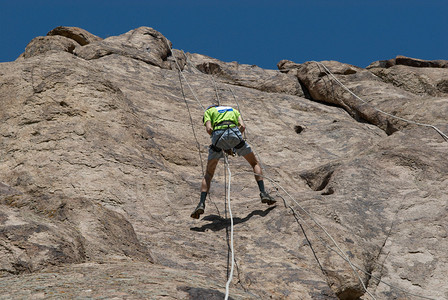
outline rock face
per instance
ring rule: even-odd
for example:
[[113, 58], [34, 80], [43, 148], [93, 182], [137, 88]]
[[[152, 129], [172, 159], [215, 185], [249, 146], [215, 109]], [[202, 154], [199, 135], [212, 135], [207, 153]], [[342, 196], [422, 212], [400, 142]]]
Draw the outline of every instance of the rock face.
[[421, 296], [433, 299], [447, 299], [448, 197], [445, 192], [448, 187], [447, 141], [431, 127], [417, 125], [404, 120], [433, 125], [446, 134], [448, 106], [443, 80], [446, 76], [443, 61], [410, 63], [406, 58], [375, 64], [365, 69], [333, 61], [297, 63], [281, 60], [278, 71], [219, 60], [170, 48], [171, 44], [162, 34], [151, 28], [143, 27], [103, 40], [79, 28], [58, 27], [45, 36], [32, 40], [18, 61], [0, 64], [0, 274], [1, 297], [66, 298], [223, 299], [230, 265], [229, 250], [230, 219], [225, 204], [225, 175], [222, 167], [216, 172], [204, 217], [196, 221], [189, 217], [199, 198], [199, 186], [208, 150], [209, 139], [201, 123], [203, 107], [216, 103], [239, 106], [247, 125], [247, 138], [263, 164], [267, 188], [278, 201], [276, 207], [262, 205], [249, 165], [241, 158], [230, 158], [234, 245], [236, 265], [230, 289], [230, 299], [415, 299]]
[[186, 57], [185, 62], [190, 69], [194, 72], [196, 70], [219, 78], [221, 82], [239, 86], [247, 87], [271, 93], [281, 93], [300, 96], [304, 96], [303, 91], [295, 76], [289, 74], [285, 74], [272, 70], [266, 70], [254, 65], [242, 65], [235, 62], [231, 63], [227, 63], [199, 54], [187, 54]]
[[399, 56], [394, 60], [386, 61], [389, 63], [379, 62], [375, 62], [366, 68], [379, 77], [384, 81], [392, 84], [400, 88], [424, 97], [425, 95], [444, 97], [448, 96], [448, 60], [425, 61]]

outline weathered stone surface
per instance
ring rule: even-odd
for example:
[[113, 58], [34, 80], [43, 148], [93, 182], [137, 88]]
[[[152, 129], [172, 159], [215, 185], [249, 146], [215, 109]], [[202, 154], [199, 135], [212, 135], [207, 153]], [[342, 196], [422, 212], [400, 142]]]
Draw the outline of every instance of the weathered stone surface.
[[[234, 225], [235, 272], [230, 289], [231, 299], [369, 299], [360, 282], [378, 299], [413, 298], [404, 291], [436, 299], [448, 298], [446, 283], [448, 236], [446, 225], [448, 198], [445, 192], [448, 187], [447, 143], [432, 129], [393, 121], [373, 111], [335, 83], [315, 62], [297, 64], [286, 61], [279, 65], [282, 71], [264, 70], [234, 63], [226, 63], [197, 54], [187, 54], [193, 66], [178, 49], [173, 51], [200, 104], [182, 79], [186, 100], [182, 96], [178, 73], [167, 46], [163, 51], [163, 36], [153, 37], [144, 34], [147, 28], [126, 33], [132, 54], [122, 49], [91, 60], [65, 52], [50, 52], [0, 65], [0, 251], [2, 275], [0, 290], [3, 297], [68, 298], [223, 298], [229, 269], [228, 237], [230, 222], [225, 206], [225, 176], [221, 163], [215, 175], [205, 213], [199, 221], [189, 216], [197, 203], [202, 170], [199, 152], [205, 161], [209, 140], [202, 124], [202, 107], [215, 103], [216, 90], [223, 104], [236, 106], [231, 87], [247, 125], [247, 139], [260, 157], [266, 176], [266, 188], [279, 200], [276, 206], [268, 207], [260, 202], [250, 166], [241, 158], [229, 158], [232, 175], [230, 191]], [[339, 80], [371, 104], [387, 112], [438, 125], [444, 132], [448, 131], [445, 118], [448, 107], [446, 99], [415, 95], [384, 81], [367, 70], [336, 62], [323, 62]], [[147, 38], [161, 47], [152, 64], [143, 46]], [[297, 82], [310, 92], [309, 99], [296, 95], [293, 88]], [[356, 274], [340, 255], [334, 242], [359, 270]], [[106, 41], [118, 49], [125, 39], [123, 35]], [[81, 51], [106, 40], [76, 48]], [[269, 88], [262, 88], [264, 81], [269, 81]], [[216, 88], [209, 72], [215, 76]]]
[[283, 72], [287, 72], [291, 70], [295, 70], [301, 65], [288, 60], [281, 60], [277, 65], [278, 69]]
[[440, 69], [441, 68], [418, 67], [400, 65], [396, 65], [388, 68], [374, 68], [368, 69], [373, 73], [379, 77], [384, 81], [402, 89], [421, 96], [446, 97], [448, 96], [448, 68]]
[[367, 65], [366, 69], [381, 68], [388, 68], [393, 66], [397, 64], [396, 63], [395, 59], [390, 59], [388, 60], [384, 60], [376, 61], [372, 63], [368, 66]]
[[335, 77], [329, 75], [323, 66], [314, 62], [307, 62], [297, 67], [297, 75], [299, 79], [306, 87], [312, 99], [328, 103], [342, 107], [357, 120], [369, 122], [383, 129], [386, 133], [390, 134], [410, 124], [400, 118], [422, 123], [445, 124], [443, 113], [448, 113], [444, 105], [440, 106], [435, 103], [446, 103], [446, 99], [423, 98], [399, 88], [382, 80], [368, 71], [363, 69], [333, 61], [324, 61], [323, 63]]
[[37, 271], [49, 265], [58, 265], [68, 263], [80, 263], [86, 260], [84, 245], [81, 235], [74, 228], [62, 223], [57, 223], [49, 222], [48, 219], [42, 218], [23, 208], [13, 208], [0, 204], [0, 276], [8, 274], [14, 274], [29, 273]]
[[396, 65], [401, 65], [420, 68], [448, 68], [448, 60], [425, 60], [407, 57], [398, 55], [395, 59], [383, 60], [374, 62], [369, 65], [366, 69], [383, 68], [387, 68], [392, 67]]
[[250, 65], [240, 64], [236, 62], [226, 63], [209, 57], [204, 55], [196, 54], [186, 54], [188, 60], [192, 65], [203, 73], [212, 75], [217, 77], [226, 83], [252, 88], [267, 92], [276, 93], [283, 93], [293, 95], [302, 96], [304, 95], [301, 87], [295, 76], [284, 74], [275, 70], [262, 69], [255, 65]]
[[47, 36], [45, 37], [37, 37], [32, 40], [27, 46], [23, 54], [23, 58], [29, 58], [34, 56], [43, 54], [49, 51], [63, 51], [67, 52], [72, 53], [76, 46], [80, 44], [72, 40], [62, 36]]
[[65, 263], [78, 263], [83, 262], [86, 258], [83, 239], [82, 235], [74, 228], [62, 222], [54, 222], [40, 216], [27, 209], [28, 201], [21, 202], [21, 205], [12, 205], [12, 203], [17, 203], [24, 195], [20, 192], [4, 184], [0, 183], [0, 276], [10, 273], [11, 274], [30, 273], [41, 269], [49, 265], [57, 265]]
[[157, 31], [148, 27], [140, 27], [119, 36], [113, 36], [98, 42], [79, 47], [75, 49], [75, 54], [80, 57], [87, 60], [97, 59], [101, 57], [116, 54], [123, 56], [129, 57], [143, 61], [149, 64], [155, 65], [164, 68], [168, 68], [169, 64], [165, 61], [170, 52], [170, 47], [171, 43], [161, 34]]
[[47, 36], [62, 36], [71, 39], [75, 41], [79, 44], [83, 46], [92, 43], [97, 42], [102, 40], [102, 38], [98, 37], [83, 29], [76, 27], [72, 27], [60, 26], [55, 28], [47, 33]]

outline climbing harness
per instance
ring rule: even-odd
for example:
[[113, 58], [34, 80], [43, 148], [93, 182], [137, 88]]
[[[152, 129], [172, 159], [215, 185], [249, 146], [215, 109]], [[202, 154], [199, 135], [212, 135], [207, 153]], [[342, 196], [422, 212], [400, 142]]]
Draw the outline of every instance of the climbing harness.
[[[237, 125], [232, 121], [222, 121], [214, 126], [214, 127], [221, 126], [227, 126], [227, 128], [221, 128], [213, 131], [221, 130], [223, 130], [222, 131], [216, 141], [209, 146], [211, 150], [215, 151], [216, 152], [226, 151], [226, 153], [231, 155], [234, 156], [234, 152], [236, 152], [232, 149], [238, 149], [242, 148], [245, 144], [246, 142], [244, 139], [240, 138], [240, 135], [238, 135], [236, 130], [233, 128], [237, 128]], [[230, 130], [239, 138], [240, 142], [232, 148], [230, 149], [222, 149], [218, 147], [217, 146], [218, 142], [220, 141], [224, 134], [228, 132]], [[230, 125], [236, 125], [234, 126], [230, 127], [232, 126]]]

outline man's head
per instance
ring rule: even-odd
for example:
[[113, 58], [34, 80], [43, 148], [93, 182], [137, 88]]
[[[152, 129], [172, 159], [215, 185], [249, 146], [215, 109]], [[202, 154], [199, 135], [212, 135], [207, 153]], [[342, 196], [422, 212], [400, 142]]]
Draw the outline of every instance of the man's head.
[[213, 107], [216, 107], [220, 105], [218, 104], [214, 104], [209, 106], [205, 109], [207, 110]]

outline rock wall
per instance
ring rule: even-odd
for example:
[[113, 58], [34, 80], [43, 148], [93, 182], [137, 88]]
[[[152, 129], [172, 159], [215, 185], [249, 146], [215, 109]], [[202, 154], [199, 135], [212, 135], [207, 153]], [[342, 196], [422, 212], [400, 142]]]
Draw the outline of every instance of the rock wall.
[[[366, 69], [332, 61], [322, 62], [337, 79], [365, 101], [360, 101], [344, 88], [316, 62], [297, 63], [281, 60], [278, 71], [221, 61], [202, 55], [171, 49], [171, 43], [153, 28], [141, 27], [118, 36], [102, 39], [79, 28], [57, 27], [46, 36], [33, 39], [16, 62], [0, 63], [0, 290], [3, 297], [50, 297], [213, 299], [223, 299], [229, 268], [228, 240], [230, 221], [225, 206], [225, 174], [221, 163], [214, 178], [205, 213], [200, 221], [191, 219], [190, 214], [199, 199], [199, 186], [208, 150], [209, 139], [201, 123], [203, 107], [218, 102], [239, 107], [247, 124], [247, 138], [263, 164], [267, 188], [279, 200], [273, 208], [262, 204], [249, 166], [241, 157], [230, 158], [232, 211], [234, 217], [236, 270], [229, 290], [232, 299], [399, 299], [418, 299], [418, 295], [434, 299], [448, 298], [448, 290], [445, 283], [447, 236], [448, 143], [432, 128], [411, 124], [379, 112], [434, 125], [448, 133], [445, 61], [430, 62], [405, 58], [374, 63]], [[181, 68], [188, 82], [177, 72]]]

